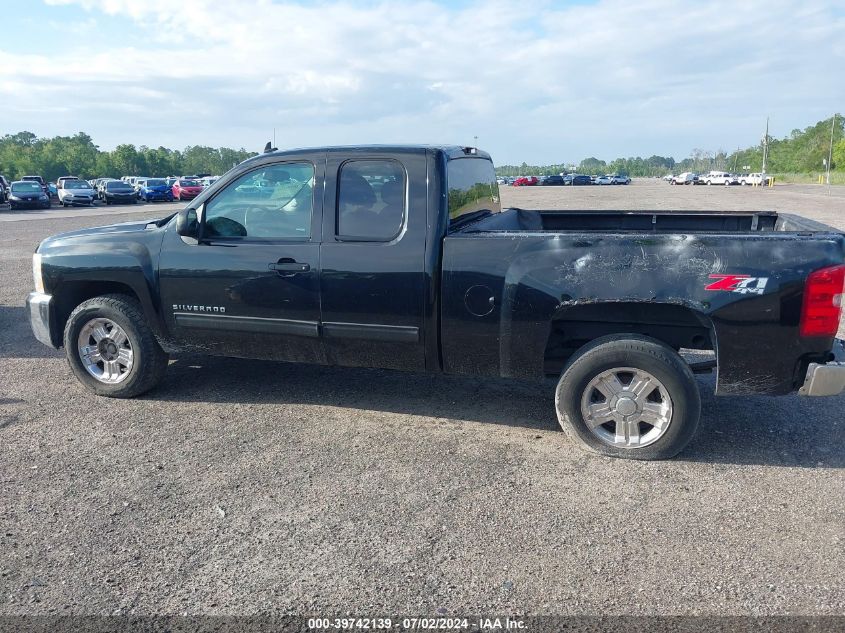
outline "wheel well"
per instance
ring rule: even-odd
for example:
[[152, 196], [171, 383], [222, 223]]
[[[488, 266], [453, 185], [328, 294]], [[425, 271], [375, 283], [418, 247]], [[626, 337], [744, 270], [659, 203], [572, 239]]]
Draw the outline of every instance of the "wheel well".
[[71, 282], [63, 282], [54, 296], [57, 324], [59, 331], [63, 332], [70, 313], [83, 302], [94, 297], [109, 294], [124, 294], [139, 300], [137, 293], [128, 285], [120, 282], [96, 281], [75, 281]]
[[558, 375], [574, 352], [591, 341], [606, 335], [630, 333], [647, 336], [663, 342], [677, 350], [682, 348], [702, 350], [716, 350], [712, 323], [708, 317], [685, 306], [670, 304], [624, 302], [572, 305], [558, 313], [552, 321], [544, 357], [544, 370], [547, 375]]

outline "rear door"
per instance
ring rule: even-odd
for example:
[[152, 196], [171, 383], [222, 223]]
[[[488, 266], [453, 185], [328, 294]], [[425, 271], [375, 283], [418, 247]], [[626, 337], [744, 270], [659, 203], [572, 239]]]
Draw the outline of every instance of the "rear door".
[[334, 364], [416, 370], [425, 369], [423, 314], [428, 281], [424, 272], [427, 228], [427, 188], [426, 155], [424, 150], [380, 154], [369, 151], [331, 152], [328, 157], [321, 262], [322, 329], [329, 361]]
[[201, 235], [199, 242], [181, 237], [169, 229], [162, 247], [160, 267], [160, 286], [164, 312], [175, 338], [183, 343], [214, 353], [252, 358], [324, 363], [325, 356], [319, 333], [320, 311], [319, 285], [320, 251], [319, 245], [325, 154], [302, 154], [258, 166], [232, 180], [199, 208]]

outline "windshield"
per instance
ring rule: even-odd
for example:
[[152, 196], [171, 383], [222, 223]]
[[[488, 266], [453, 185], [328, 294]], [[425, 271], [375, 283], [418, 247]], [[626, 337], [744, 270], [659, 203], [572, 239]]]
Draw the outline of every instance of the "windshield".
[[67, 189], [90, 189], [91, 187], [87, 182], [79, 180], [67, 180], [63, 182], [62, 188]]
[[111, 181], [106, 183], [106, 188], [111, 191], [120, 190], [132, 191], [133, 190], [131, 186], [125, 183], [118, 181]]
[[146, 181], [146, 186], [150, 187], [153, 186], [166, 186], [166, 182], [162, 179], [151, 179]]
[[37, 182], [33, 181], [27, 181], [25, 182], [18, 182], [12, 183], [11, 187], [11, 191], [17, 193], [38, 193], [42, 192], [42, 188]]
[[180, 182], [180, 186], [185, 187], [196, 187], [200, 186], [198, 182], [193, 180], [181, 180]]

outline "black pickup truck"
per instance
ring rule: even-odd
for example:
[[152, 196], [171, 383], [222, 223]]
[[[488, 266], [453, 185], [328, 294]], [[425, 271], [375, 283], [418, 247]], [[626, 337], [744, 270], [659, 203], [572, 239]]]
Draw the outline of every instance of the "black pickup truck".
[[[71, 369], [88, 389], [103, 396], [132, 397], [152, 389], [163, 377], [170, 352], [191, 351], [248, 358], [529, 379], [559, 378], [555, 403], [560, 424], [583, 447], [608, 455], [644, 459], [667, 458], [679, 452], [695, 433], [700, 414], [700, 395], [693, 373], [717, 370], [717, 393], [835, 395], [845, 390], [845, 347], [837, 338], [845, 281], [845, 234], [803, 218], [766, 212], [574, 212], [501, 209], [493, 165], [488, 154], [474, 148], [443, 146], [371, 146], [272, 151], [243, 162], [176, 214], [158, 221], [128, 223], [61, 234], [42, 241], [34, 256], [35, 291], [27, 299], [34, 336], [54, 349], [64, 346]], [[689, 364], [679, 350], [712, 350], [711, 359]]]

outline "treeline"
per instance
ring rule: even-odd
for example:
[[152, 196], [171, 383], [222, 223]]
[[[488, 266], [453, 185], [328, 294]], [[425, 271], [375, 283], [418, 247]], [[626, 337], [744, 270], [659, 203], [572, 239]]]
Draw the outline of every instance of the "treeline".
[[25, 131], [14, 134], [8, 134], [0, 138], [0, 173], [10, 180], [18, 179], [25, 175], [40, 175], [49, 181], [64, 175], [75, 175], [87, 179], [103, 176], [118, 177], [126, 175], [164, 176], [203, 173], [222, 174], [235, 165], [256, 154], [243, 149], [217, 148], [202, 146], [190, 146], [181, 151], [163, 147], [151, 148], [143, 145], [137, 148], [131, 144], [121, 144], [111, 151], [100, 151], [89, 135], [81, 132], [73, 136], [58, 136], [50, 138], [39, 138], [33, 133]]
[[[504, 176], [535, 175], [534, 176], [576, 172], [586, 174], [622, 173], [634, 177], [651, 177], [687, 171], [704, 172], [711, 170], [722, 170], [736, 172], [761, 172], [764, 146], [762, 137], [759, 145], [729, 153], [722, 149], [714, 150], [694, 149], [687, 158], [677, 161], [673, 158], [654, 155], [649, 158], [636, 157], [615, 159], [609, 163], [594, 157], [586, 158], [578, 164], [529, 165], [525, 163], [519, 166], [509, 165], [497, 167], [497, 175]], [[832, 117], [801, 130], [796, 129], [783, 139], [769, 137], [766, 171], [772, 174], [782, 173], [809, 174], [824, 172], [830, 149]], [[845, 172], [845, 119], [837, 113], [833, 134], [832, 170]]]

